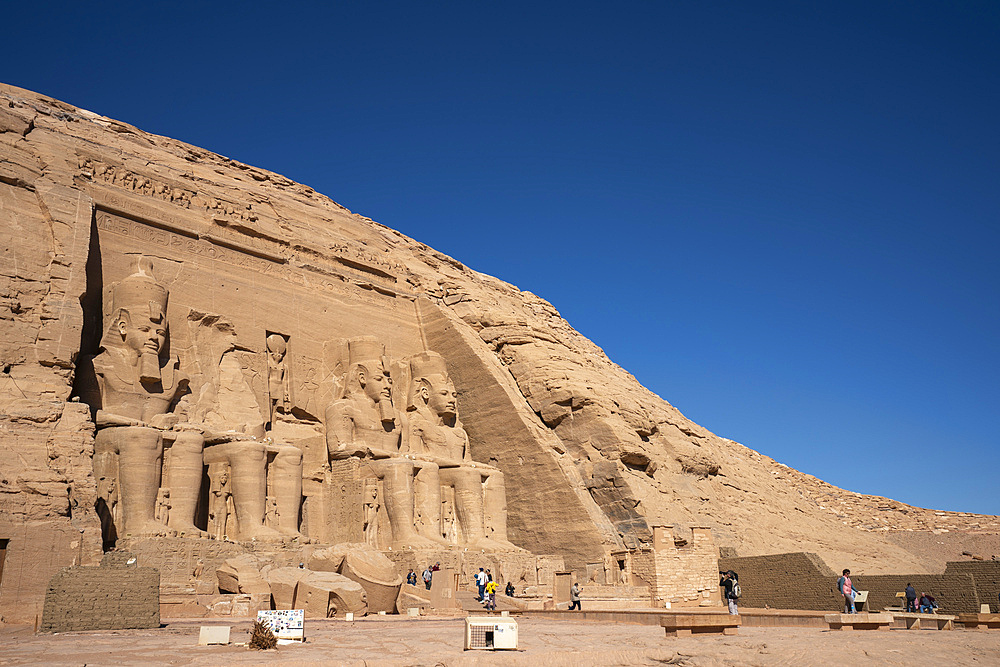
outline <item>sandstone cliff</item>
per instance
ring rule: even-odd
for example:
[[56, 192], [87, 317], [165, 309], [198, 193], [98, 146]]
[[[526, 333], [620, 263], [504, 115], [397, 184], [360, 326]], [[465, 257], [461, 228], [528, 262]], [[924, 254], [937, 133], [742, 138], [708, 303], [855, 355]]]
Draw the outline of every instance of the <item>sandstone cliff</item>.
[[[860, 572], [918, 572], [937, 567], [938, 559], [908, 545], [897, 530], [946, 535], [1000, 532], [1000, 518], [926, 510], [839, 489], [705, 430], [645, 388], [572, 327], [542, 298], [486, 275], [374, 221], [351, 212], [307, 186], [261, 169], [14, 87], [0, 86], [0, 511], [0, 538], [31, 543], [38, 561], [94, 562], [100, 552], [100, 530], [94, 515], [93, 426], [88, 408], [76, 400], [74, 377], [81, 355], [93, 350], [100, 336], [100, 292], [112, 278], [108, 256], [148, 253], [168, 268], [172, 304], [186, 305], [187, 313], [173, 324], [178, 350], [194, 360], [192, 410], [223, 420], [247, 421], [257, 408], [252, 390], [209, 393], [209, 376], [241, 371], [225, 361], [260, 350], [242, 331], [288, 331], [299, 356], [295, 429], [313, 429], [329, 396], [324, 373], [331, 365], [327, 337], [378, 333], [397, 355], [430, 348], [448, 359], [474, 458], [500, 467], [506, 478], [510, 540], [537, 553], [562, 553], [572, 566], [601, 559], [607, 551], [649, 542], [651, 525], [710, 526], [719, 545], [743, 555], [796, 551], [815, 551], [837, 570], [843, 562]], [[238, 305], [249, 290], [257, 304], [251, 313]], [[202, 346], [208, 328], [223, 332]]]

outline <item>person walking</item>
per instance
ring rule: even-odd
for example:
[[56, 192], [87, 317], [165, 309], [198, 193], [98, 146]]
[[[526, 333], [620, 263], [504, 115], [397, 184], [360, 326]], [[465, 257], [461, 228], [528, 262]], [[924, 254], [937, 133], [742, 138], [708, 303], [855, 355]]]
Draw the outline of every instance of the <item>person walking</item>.
[[571, 588], [570, 593], [570, 598], [571, 604], [568, 610], [575, 610], [582, 611], [580, 594], [582, 593], [578, 583], [574, 583]]
[[496, 582], [491, 580], [487, 583], [485, 588], [486, 600], [485, 608], [488, 610], [495, 611], [496, 607], [496, 592], [498, 586]]
[[723, 573], [719, 585], [727, 602], [730, 615], [738, 615], [738, 601], [741, 591], [739, 590], [738, 577], [734, 571], [730, 570]]
[[485, 589], [487, 582], [487, 580], [484, 568], [480, 567], [479, 572], [475, 575], [475, 579], [478, 590], [478, 594], [477, 601], [484, 602]]
[[433, 573], [429, 564], [425, 569], [422, 574], [422, 579], [425, 585], [425, 590], [430, 590], [432, 581]]
[[906, 608], [906, 612], [917, 612], [916, 601], [917, 596], [915, 590], [911, 583], [907, 583], [905, 590]]
[[856, 610], [854, 602], [855, 592], [850, 576], [850, 569], [844, 569], [842, 575], [838, 580], [838, 589], [843, 596], [845, 601], [845, 614], [855, 614]]

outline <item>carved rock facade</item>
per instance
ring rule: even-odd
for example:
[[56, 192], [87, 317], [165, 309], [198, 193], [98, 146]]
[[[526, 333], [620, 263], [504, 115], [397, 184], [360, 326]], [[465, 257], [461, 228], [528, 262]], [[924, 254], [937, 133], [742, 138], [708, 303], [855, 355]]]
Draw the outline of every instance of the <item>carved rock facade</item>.
[[[422, 569], [432, 557], [458, 573], [476, 566], [460, 555], [470, 548], [521, 585], [545, 583], [557, 569], [616, 568], [613, 554], [650, 547], [650, 524], [709, 526], [720, 544], [745, 554], [807, 549], [885, 569], [921, 570], [918, 557], [860, 523], [859, 499], [704, 430], [644, 388], [565, 322], [550, 304], [359, 215], [284, 177], [13, 87], [0, 85], [0, 544], [5, 545], [0, 611], [7, 618], [38, 613], [49, 577], [64, 566], [96, 564], [104, 550], [125, 547], [162, 566], [164, 591], [218, 591], [216, 570], [241, 553], [274, 567], [294, 567], [318, 548], [344, 543], [387, 555], [398, 567]], [[330, 611], [331, 582], [274, 571], [284, 596], [320, 596], [311, 605]], [[912, 521], [931, 529], [939, 519], [895, 503], [883, 516], [890, 527]], [[381, 607], [398, 573], [368, 573], [370, 579]]]

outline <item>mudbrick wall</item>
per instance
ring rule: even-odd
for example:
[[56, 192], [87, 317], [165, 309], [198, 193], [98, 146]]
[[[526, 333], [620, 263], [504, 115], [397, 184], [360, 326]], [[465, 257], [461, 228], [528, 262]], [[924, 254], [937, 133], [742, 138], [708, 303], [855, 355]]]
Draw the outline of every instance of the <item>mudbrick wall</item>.
[[104, 629], [155, 628], [160, 626], [159, 588], [160, 578], [158, 570], [147, 567], [137, 567], [114, 563], [106, 563], [99, 567], [66, 567], [52, 578], [47, 590], [41, 627], [42, 632], [56, 632]]
[[[821, 611], [842, 609], [843, 599], [837, 591], [837, 581], [840, 575], [827, 566], [817, 555], [809, 553], [787, 553], [764, 556], [725, 558], [719, 560], [720, 570], [733, 570], [738, 573], [742, 592], [741, 605], [753, 608], [803, 609]], [[935, 597], [942, 613], [977, 613], [981, 603], [995, 604], [1000, 582], [1000, 562], [949, 562], [943, 574], [867, 575], [855, 572], [851, 577], [857, 590], [869, 590], [868, 609], [878, 611], [897, 603], [896, 593], [903, 591], [910, 582], [918, 593], [927, 592]]]

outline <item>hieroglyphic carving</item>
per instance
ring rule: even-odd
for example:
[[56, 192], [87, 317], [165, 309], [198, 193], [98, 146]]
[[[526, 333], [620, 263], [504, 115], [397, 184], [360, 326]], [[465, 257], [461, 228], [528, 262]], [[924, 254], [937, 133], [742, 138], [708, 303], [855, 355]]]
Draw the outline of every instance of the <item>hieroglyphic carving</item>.
[[[168, 219], [156, 210], [134, 210], [131, 200], [124, 200], [131, 205], [114, 206], [118, 213], [98, 208], [96, 218], [98, 230], [177, 252], [209, 260], [219, 261], [312, 289], [320, 289], [347, 296], [352, 300], [395, 309], [398, 305], [393, 297], [398, 292], [394, 289], [388, 292], [360, 287], [374, 279], [390, 286], [395, 284], [395, 280], [367, 273], [363, 274], [341, 265], [334, 266], [326, 262], [289, 262], [286, 256], [220, 239], [213, 234], [194, 232], [191, 222]], [[155, 218], [158, 222], [151, 222], [147, 218]], [[126, 213], [137, 217], [126, 217]]]
[[194, 237], [186, 233], [180, 233], [98, 209], [96, 220], [98, 230], [133, 239], [139, 242], [210, 260], [220, 261], [267, 275], [282, 273], [276, 267], [283, 265], [283, 258], [254, 254], [245, 249], [235, 249], [211, 242], [210, 238]]
[[151, 177], [135, 173], [124, 167], [87, 157], [80, 157], [79, 166], [82, 173], [99, 182], [118, 187], [131, 192], [163, 201], [183, 208], [204, 211], [216, 216], [238, 220], [248, 223], [255, 223], [261, 219], [251, 204], [241, 204], [201, 193], [194, 190]]
[[[169, 222], [185, 232], [210, 241], [218, 245], [229, 245], [244, 252], [269, 256], [277, 261], [283, 261], [289, 254], [289, 249], [310, 255], [310, 259], [301, 263], [305, 269], [315, 261], [321, 265], [315, 268], [351, 273], [359, 271], [356, 277], [390, 287], [396, 286], [398, 279], [394, 272], [406, 270], [401, 264], [352, 242], [347, 241], [334, 243], [320, 250], [300, 243], [291, 244], [288, 240], [271, 236], [254, 224], [261, 220], [250, 204], [240, 205], [131, 172], [124, 168], [88, 158], [81, 158], [80, 165], [82, 172], [97, 182], [123, 189], [136, 195], [145, 196], [209, 216], [214, 224], [207, 228], [192, 230], [190, 223], [142, 204], [128, 197], [120, 197], [102, 189], [93, 193], [97, 202], [125, 213], [140, 216], [156, 223], [160, 221]], [[239, 224], [233, 224], [227, 217], [246, 223], [250, 233], [244, 233]], [[327, 258], [335, 259], [337, 265], [331, 264]]]

